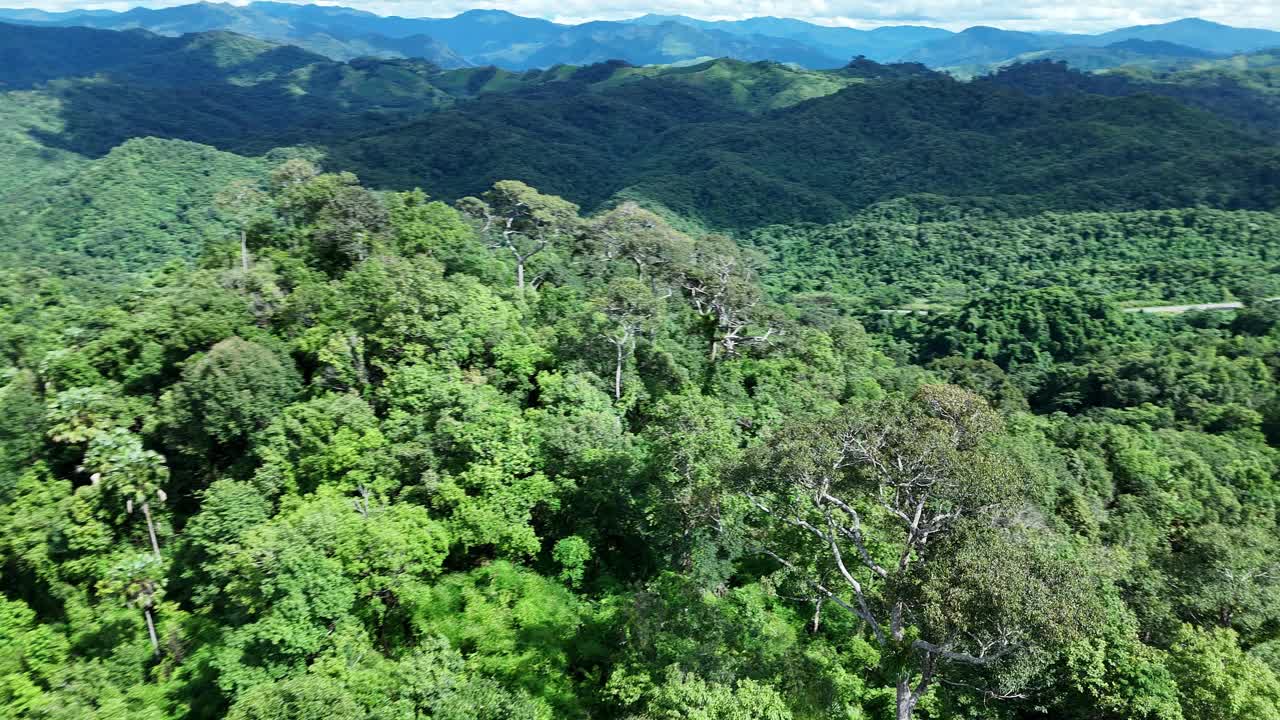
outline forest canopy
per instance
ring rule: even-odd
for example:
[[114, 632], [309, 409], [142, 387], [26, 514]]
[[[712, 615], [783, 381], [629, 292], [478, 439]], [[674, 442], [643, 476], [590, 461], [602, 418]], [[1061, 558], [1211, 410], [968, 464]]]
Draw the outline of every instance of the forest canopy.
[[[722, 60], [685, 67], [638, 68], [619, 63], [522, 73], [373, 60], [340, 63], [248, 42], [145, 37], [138, 57], [0, 94], [0, 258], [0, 716], [29, 719], [255, 720], [846, 719], [1280, 720], [1280, 312], [1277, 148], [1264, 132], [1172, 96], [1030, 85], [1062, 73], [1042, 66], [964, 83], [915, 66], [858, 62], [828, 73]], [[215, 90], [188, 104], [168, 85], [187, 71]], [[1142, 313], [1135, 308], [1221, 302], [1215, 311]], [[165, 63], [208, 63], [234, 71], [214, 79]]]

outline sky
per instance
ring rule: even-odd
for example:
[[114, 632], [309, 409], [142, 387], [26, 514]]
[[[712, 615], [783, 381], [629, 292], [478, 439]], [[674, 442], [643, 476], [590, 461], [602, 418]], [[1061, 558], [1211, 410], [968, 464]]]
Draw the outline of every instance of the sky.
[[[885, 25], [922, 24], [958, 30], [974, 25], [988, 25], [1017, 30], [1055, 30], [1067, 32], [1097, 32], [1130, 25], [1158, 23], [1192, 16], [1241, 27], [1258, 27], [1280, 30], [1280, 0], [970, 0], [503, 0], [318, 0], [316, 4], [343, 5], [377, 13], [416, 17], [446, 17], [473, 8], [497, 8], [524, 15], [571, 23], [597, 19], [618, 20], [649, 13], [686, 15], [710, 20], [770, 16], [797, 18], [821, 24], [865, 28]], [[127, 9], [137, 5], [155, 7], [184, 4], [195, 0], [0, 0], [0, 5], [56, 11], [77, 8]]]

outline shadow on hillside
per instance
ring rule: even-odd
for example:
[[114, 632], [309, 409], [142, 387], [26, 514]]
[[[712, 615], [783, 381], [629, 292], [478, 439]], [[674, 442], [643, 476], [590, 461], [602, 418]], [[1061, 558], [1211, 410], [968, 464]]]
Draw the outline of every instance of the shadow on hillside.
[[1177, 82], [1144, 82], [1137, 78], [1118, 73], [1104, 74], [1078, 72], [1069, 68], [1064, 61], [1043, 60], [1009, 67], [996, 74], [983, 78], [982, 82], [1040, 97], [1049, 97], [1072, 93], [1084, 93], [1113, 97], [1147, 94], [1170, 98], [1221, 117], [1266, 138], [1280, 139], [1280, 98], [1246, 87], [1236, 78], [1214, 75]]
[[[935, 75], [856, 85], [782, 110], [750, 116], [707, 89], [648, 80], [588, 91], [586, 83], [550, 83], [520, 91], [483, 96], [445, 111], [426, 114], [440, 99], [376, 91], [355, 65], [328, 64], [308, 69], [305, 90], [278, 80], [249, 86], [213, 82], [197, 88], [67, 80], [50, 89], [63, 99], [64, 132], [39, 136], [44, 144], [98, 157], [130, 137], [151, 136], [194, 141], [241, 154], [260, 154], [275, 147], [304, 144], [328, 149], [331, 166], [354, 171], [375, 188], [419, 188], [445, 200], [480, 192], [499, 179], [517, 179], [592, 209], [621, 193], [662, 204], [678, 214], [716, 227], [743, 229], [778, 223], [839, 221], [883, 201], [926, 194], [1011, 217], [1053, 210], [1124, 210], [1178, 207], [1270, 208], [1280, 196], [1280, 150], [1221, 121], [1150, 93], [1113, 98], [1090, 92], [1028, 91], [1008, 78], [961, 83]], [[1027, 76], [1021, 84], [1058, 82], [1062, 79]]]
[[[403, 122], [415, 114], [433, 109], [441, 103], [439, 93], [423, 92], [417, 85], [380, 94], [360, 88], [360, 71], [337, 63], [305, 63], [315, 57], [296, 48], [284, 47], [265, 52], [242, 63], [222, 69], [216, 47], [184, 51], [181, 65], [168, 65], [159, 57], [98, 78], [57, 80], [46, 85], [43, 89], [60, 100], [63, 131], [32, 133], [41, 144], [97, 158], [129, 138], [149, 136], [192, 141], [243, 154], [257, 154], [279, 146], [297, 144], [324, 145], [335, 138], [374, 132]], [[426, 65], [402, 72], [410, 81], [414, 72], [429, 72]], [[305, 70], [293, 76], [287, 74], [300, 68]]]

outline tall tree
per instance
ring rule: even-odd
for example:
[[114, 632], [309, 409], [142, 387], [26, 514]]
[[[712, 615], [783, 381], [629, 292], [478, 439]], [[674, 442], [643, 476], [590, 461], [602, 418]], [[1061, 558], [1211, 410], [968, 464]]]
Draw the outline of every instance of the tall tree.
[[997, 696], [1018, 696], [1043, 666], [1045, 651], [1078, 635], [1085, 627], [1092, 590], [1090, 577], [1079, 570], [1070, 553], [1018, 522], [1024, 495], [1021, 479], [990, 443], [1001, 422], [979, 397], [950, 386], [926, 386], [911, 400], [896, 400], [784, 430], [751, 455], [745, 474], [747, 496], [765, 521], [762, 551], [795, 572], [802, 569], [787, 556], [802, 553], [807, 563], [816, 547], [837, 572], [843, 587], [823, 585], [824, 573], [812, 573], [812, 584], [823, 594], [864, 621], [889, 658], [903, 658], [896, 671], [897, 718], [909, 720], [921, 698], [944, 673], [979, 676]]
[[746, 334], [754, 322], [756, 309], [763, 299], [759, 286], [755, 280], [755, 271], [748, 259], [730, 239], [722, 236], [709, 236], [698, 242], [681, 272], [681, 284], [689, 301], [698, 313], [707, 319], [711, 334], [710, 355], [712, 362], [718, 358], [722, 348], [727, 355], [735, 354], [740, 346], [768, 343], [775, 330], [766, 327], [764, 334], [754, 335]]
[[[458, 201], [458, 208], [481, 223], [481, 232], [489, 237], [492, 249], [506, 249], [512, 256], [516, 265], [516, 287], [521, 291], [525, 290], [527, 269], [530, 260], [548, 248], [552, 243], [572, 236], [579, 224], [578, 207], [572, 203], [555, 196], [545, 195], [518, 181], [499, 181], [480, 198], [468, 197]], [[535, 287], [539, 281], [535, 279], [532, 283]]]
[[162, 558], [151, 507], [153, 497], [161, 503], [167, 502], [167, 495], [162, 486], [170, 475], [163, 457], [155, 452], [144, 448], [139, 437], [122, 427], [113, 430], [96, 434], [89, 443], [84, 460], [85, 468], [92, 471], [91, 482], [124, 497], [126, 512], [132, 514], [136, 506], [141, 509], [146, 521], [151, 547], [157, 560]]
[[659, 275], [668, 275], [679, 265], [685, 262], [693, 251], [693, 240], [677, 230], [659, 216], [628, 201], [592, 220], [587, 232], [606, 261], [623, 260], [633, 264], [637, 276], [654, 283]]
[[217, 208], [235, 225], [239, 239], [242, 270], [248, 271], [250, 262], [248, 246], [248, 228], [255, 220], [262, 215], [268, 206], [268, 196], [260, 190], [256, 181], [241, 179], [233, 182], [227, 187], [215, 195], [214, 202]]
[[99, 591], [105, 595], [115, 595], [123, 598], [128, 606], [142, 609], [153, 653], [159, 654], [159, 638], [156, 630], [154, 610], [163, 592], [163, 567], [158, 556], [154, 557], [132, 556], [110, 570], [106, 579], [99, 584]]
[[635, 348], [637, 338], [646, 332], [657, 319], [661, 309], [661, 300], [654, 295], [648, 287], [637, 279], [625, 278], [614, 281], [606, 290], [605, 297], [599, 301], [601, 313], [609, 320], [609, 328], [604, 337], [615, 349], [614, 400], [621, 400], [624, 363]]

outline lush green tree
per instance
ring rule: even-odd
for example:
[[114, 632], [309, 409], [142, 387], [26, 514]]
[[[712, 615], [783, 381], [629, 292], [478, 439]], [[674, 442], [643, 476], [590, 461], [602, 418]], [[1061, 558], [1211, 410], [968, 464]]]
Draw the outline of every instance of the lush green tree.
[[467, 649], [468, 665], [482, 674], [501, 679], [507, 687], [523, 689], [538, 700], [550, 704], [562, 718], [582, 714], [574, 689], [570, 666], [577, 634], [587, 611], [575, 597], [559, 583], [505, 561], [498, 561], [469, 573], [448, 576], [431, 588], [415, 609], [414, 624], [420, 633], [445, 637], [453, 646]]
[[723, 563], [711, 537], [720, 528], [725, 514], [726, 476], [740, 449], [739, 432], [721, 401], [692, 392], [669, 395], [650, 409], [653, 418], [643, 433], [650, 445], [649, 455], [651, 479], [640, 498], [646, 521], [646, 532], [653, 537], [652, 543], [677, 567], [688, 570], [700, 565], [700, 570], [714, 577], [724, 572]]
[[123, 498], [126, 512], [131, 515], [137, 506], [144, 516], [152, 551], [157, 560], [162, 558], [150, 502], [155, 500], [163, 504], [168, 498], [163, 487], [169, 479], [169, 471], [163, 457], [155, 452], [144, 448], [139, 437], [125, 429], [119, 428], [107, 432], [96, 433], [89, 441], [84, 458], [84, 466], [90, 473], [90, 482], [112, 498]]
[[662, 218], [632, 202], [626, 202], [592, 220], [585, 232], [605, 265], [612, 266], [616, 260], [628, 261], [633, 265], [636, 277], [655, 284], [663, 277], [669, 277], [688, 261], [694, 247], [692, 239], [678, 231]]
[[496, 281], [498, 276], [494, 261], [466, 217], [443, 202], [429, 199], [422, 191], [388, 194], [385, 199], [391, 223], [392, 240], [403, 255], [426, 253], [445, 266], [446, 275], [459, 272]]
[[1274, 525], [1247, 524], [1231, 528], [1212, 522], [1187, 531], [1170, 569], [1179, 600], [1189, 616], [1202, 624], [1236, 628], [1239, 632], [1252, 635], [1280, 617], [1280, 545]]
[[226, 214], [235, 227], [238, 235], [239, 241], [241, 269], [247, 273], [250, 263], [248, 243], [248, 227], [263, 215], [269, 197], [260, 190], [256, 181], [242, 179], [232, 183], [214, 197], [214, 203], [221, 212]]
[[241, 452], [250, 436], [266, 428], [299, 391], [300, 381], [291, 361], [259, 344], [236, 337], [231, 337], [216, 344], [206, 353], [190, 362], [184, 369], [182, 381], [174, 386], [165, 399], [168, 422], [180, 436], [175, 443], [188, 443], [194, 448], [222, 447], [233, 452]]
[[[523, 291], [526, 286], [526, 273], [530, 260], [554, 244], [566, 242], [576, 232], [579, 221], [577, 206], [558, 197], [545, 195], [521, 182], [508, 180], [497, 183], [480, 198], [463, 198], [459, 203], [459, 208], [479, 222], [481, 235], [491, 238], [491, 248], [506, 250], [512, 257], [515, 264], [517, 290]], [[535, 288], [543, 281], [541, 276], [530, 279], [530, 284]]]
[[1170, 650], [1169, 666], [1179, 684], [1179, 693], [1184, 717], [1199, 719], [1269, 718], [1280, 717], [1280, 680], [1271, 669], [1239, 648], [1235, 634], [1229, 630], [1200, 630], [1190, 626], [1183, 626]]
[[247, 690], [233, 706], [227, 716], [231, 720], [323, 720], [330, 717], [336, 720], [363, 720], [368, 714], [350, 698], [340, 685], [327, 678], [310, 674], [304, 674], [280, 682], [263, 684]]
[[817, 589], [863, 620], [880, 645], [896, 660], [897, 716], [907, 720], [938, 677], [984, 670], [997, 695], [1014, 695], [1046, 667], [1046, 652], [1080, 635], [1088, 624], [1091, 579], [1079, 560], [1015, 520], [1025, 483], [988, 443], [1000, 422], [979, 397], [950, 386], [926, 386], [910, 401], [894, 401], [839, 418], [794, 427], [771, 439], [753, 458], [746, 470], [746, 491], [756, 509], [779, 527], [763, 540], [763, 551], [785, 566], [795, 567], [782, 543], [797, 535], [838, 569], [841, 585]]
[[404, 633], [415, 604], [427, 589], [426, 582], [439, 573], [449, 544], [444, 529], [421, 508], [410, 505], [381, 506], [377, 501], [327, 490], [242, 533], [235, 543], [221, 546], [222, 553], [208, 568], [210, 581], [223, 589], [228, 616], [239, 619], [213, 661], [220, 673], [218, 682], [225, 690], [238, 690], [290, 676], [306, 666], [309, 658], [333, 648], [335, 628], [361, 627], [377, 640], [384, 652], [405, 640]]
[[745, 679], [732, 687], [706, 682], [674, 667], [669, 669], [663, 681], [648, 694], [645, 711], [631, 717], [637, 720], [675, 720], [683, 718], [702, 720], [788, 720], [793, 716], [780, 696], [773, 689]]
[[275, 169], [270, 178], [276, 193], [273, 200], [282, 226], [280, 236], [269, 241], [290, 245], [303, 244], [315, 265], [331, 273], [336, 273], [369, 256], [389, 225], [388, 211], [373, 193], [359, 185], [357, 177], [350, 172], [320, 173], [318, 167], [303, 159], [292, 159]]
[[634, 351], [638, 338], [650, 330], [652, 325], [657, 322], [661, 307], [661, 302], [644, 283], [633, 279], [620, 279], [607, 286], [605, 295], [600, 301], [600, 311], [608, 321], [608, 329], [605, 333], [605, 340], [614, 347], [615, 355], [613, 392], [615, 400], [622, 400], [624, 363]]

